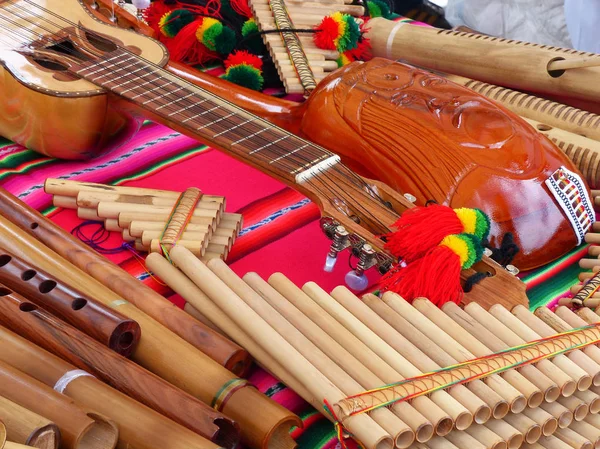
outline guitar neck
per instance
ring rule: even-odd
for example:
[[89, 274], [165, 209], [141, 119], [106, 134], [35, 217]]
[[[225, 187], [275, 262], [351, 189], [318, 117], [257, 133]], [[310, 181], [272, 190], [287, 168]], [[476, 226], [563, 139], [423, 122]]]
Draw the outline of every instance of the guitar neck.
[[259, 117], [247, 112], [233, 104], [185, 81], [125, 50], [119, 49], [100, 60], [90, 61], [79, 65], [74, 71], [81, 77], [125, 99], [169, 125], [197, 138], [205, 143], [228, 152], [237, 158], [290, 185], [298, 185], [317, 175], [327, 167], [339, 163], [339, 157], [324, 149], [290, 133]]

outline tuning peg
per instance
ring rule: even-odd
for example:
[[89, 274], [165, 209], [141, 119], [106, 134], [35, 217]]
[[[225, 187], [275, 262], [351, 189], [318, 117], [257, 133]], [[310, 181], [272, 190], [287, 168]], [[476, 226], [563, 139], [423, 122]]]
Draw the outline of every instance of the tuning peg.
[[332, 243], [324, 265], [324, 271], [328, 272], [332, 272], [337, 261], [337, 257], [339, 252], [345, 249], [349, 245], [348, 240], [348, 234], [349, 234], [343, 226], [336, 226], [333, 230]]
[[355, 270], [348, 272], [345, 277], [345, 281], [349, 288], [355, 291], [364, 291], [368, 286], [368, 279], [364, 273], [366, 269], [367, 269], [374, 265], [375, 250], [368, 244], [364, 244], [360, 249], [359, 255], [360, 259]]

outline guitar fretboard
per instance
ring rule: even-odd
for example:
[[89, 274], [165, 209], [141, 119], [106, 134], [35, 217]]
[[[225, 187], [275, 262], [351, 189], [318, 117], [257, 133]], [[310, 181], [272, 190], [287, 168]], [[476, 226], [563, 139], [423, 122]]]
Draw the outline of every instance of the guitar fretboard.
[[120, 49], [107, 55], [102, 59], [83, 63], [75, 71], [79, 76], [124, 98], [174, 124], [186, 128], [207, 144], [230, 151], [240, 158], [265, 171], [291, 182], [300, 183], [339, 161], [339, 157], [324, 149], [292, 134], [214, 95], [183, 80], [129, 52]]

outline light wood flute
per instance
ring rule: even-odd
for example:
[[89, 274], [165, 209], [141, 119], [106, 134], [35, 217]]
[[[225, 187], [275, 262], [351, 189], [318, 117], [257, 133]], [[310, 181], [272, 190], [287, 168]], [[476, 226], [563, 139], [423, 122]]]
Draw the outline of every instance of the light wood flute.
[[56, 424], [45, 418], [9, 400], [0, 395], [0, 422], [4, 423], [7, 430], [7, 437], [12, 441], [17, 443], [35, 447], [39, 449], [57, 449], [60, 441], [60, 432]]

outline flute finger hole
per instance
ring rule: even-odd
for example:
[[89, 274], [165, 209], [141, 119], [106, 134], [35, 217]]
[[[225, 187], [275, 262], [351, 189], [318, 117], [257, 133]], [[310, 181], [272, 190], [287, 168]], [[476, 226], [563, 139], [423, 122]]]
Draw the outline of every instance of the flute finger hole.
[[6, 288], [0, 288], [0, 296], [6, 296], [12, 293], [12, 291]]
[[560, 77], [561, 76], [565, 73], [565, 70], [551, 70], [550, 68], [552, 63], [556, 61], [566, 60], [564, 59], [566, 58], [558, 57], [550, 60], [547, 65], [547, 72], [551, 77], [556, 78]]
[[36, 222], [32, 222], [34, 223], [31, 223], [30, 227], [33, 231], [34, 230], [40, 225]]
[[41, 293], [45, 294], [50, 292], [55, 288], [57, 284], [55, 281], [51, 280], [46, 280], [42, 282], [41, 282], [38, 288], [40, 292]]
[[36, 305], [31, 303], [25, 302], [26, 303], [22, 303], [19, 305], [19, 309], [24, 312], [31, 312], [37, 310], [38, 308]]
[[5, 254], [0, 256], [0, 267], [4, 266], [9, 263], [12, 259], [12, 257], [8, 255]]
[[72, 309], [76, 311], [79, 310], [80, 310], [87, 305], [87, 300], [83, 298], [78, 298], [74, 299], [71, 305]]
[[29, 269], [29, 270], [24, 271], [21, 276], [21, 279], [24, 281], [29, 281], [38, 273], [34, 270]]

